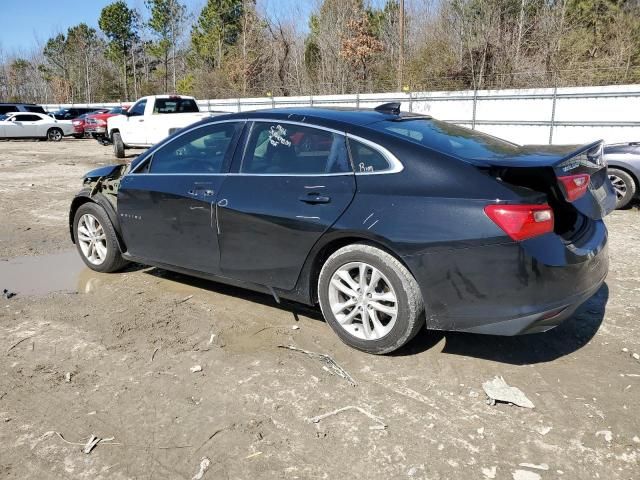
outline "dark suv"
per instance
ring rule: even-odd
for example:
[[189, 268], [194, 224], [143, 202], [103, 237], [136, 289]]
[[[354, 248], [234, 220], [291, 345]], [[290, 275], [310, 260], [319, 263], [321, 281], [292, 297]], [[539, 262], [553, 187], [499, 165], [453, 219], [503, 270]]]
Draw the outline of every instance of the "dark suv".
[[66, 108], [55, 111], [49, 114], [58, 120], [71, 120], [76, 118], [84, 114], [91, 113], [95, 112], [99, 108], [75, 107], [70, 108]]
[[36, 113], [47, 114], [46, 113], [42, 106], [34, 104], [26, 103], [0, 103], [0, 115], [15, 112], [31, 112]]

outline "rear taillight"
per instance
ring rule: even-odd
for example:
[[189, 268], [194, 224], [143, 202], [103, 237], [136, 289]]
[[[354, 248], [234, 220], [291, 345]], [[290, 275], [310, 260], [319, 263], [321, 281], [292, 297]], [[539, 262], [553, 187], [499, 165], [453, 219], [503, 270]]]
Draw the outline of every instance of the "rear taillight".
[[579, 174], [575, 175], [557, 177], [564, 189], [565, 198], [570, 202], [572, 202], [585, 194], [588, 188], [590, 180], [590, 175], [586, 174]]
[[514, 240], [518, 241], [523, 240], [552, 232], [554, 227], [554, 215], [552, 209], [548, 204], [536, 205], [500, 205], [493, 204], [485, 206], [484, 210], [487, 216], [503, 230]]

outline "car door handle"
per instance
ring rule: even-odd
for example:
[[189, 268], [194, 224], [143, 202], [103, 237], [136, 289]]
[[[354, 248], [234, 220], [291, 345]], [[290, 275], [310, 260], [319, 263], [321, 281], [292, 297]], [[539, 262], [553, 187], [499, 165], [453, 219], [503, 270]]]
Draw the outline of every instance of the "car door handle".
[[192, 190], [188, 191], [188, 194], [193, 196], [197, 196], [201, 194], [206, 197], [215, 195], [215, 191], [211, 189], [203, 188], [193, 188]]
[[310, 194], [299, 197], [299, 201], [310, 204], [319, 204], [328, 203], [332, 200], [329, 196], [317, 194], [318, 193], [310, 193]]

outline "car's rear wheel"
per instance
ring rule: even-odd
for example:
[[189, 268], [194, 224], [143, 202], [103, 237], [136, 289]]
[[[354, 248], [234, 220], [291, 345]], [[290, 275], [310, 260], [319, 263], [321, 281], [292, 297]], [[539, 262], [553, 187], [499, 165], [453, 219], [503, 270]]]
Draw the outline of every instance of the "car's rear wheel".
[[64, 135], [61, 129], [57, 128], [52, 128], [47, 131], [47, 140], [57, 142], [61, 141]]
[[327, 259], [321, 270], [318, 282], [318, 295], [323, 315], [331, 327], [343, 342], [357, 349], [375, 354], [384, 354], [396, 350], [411, 340], [424, 325], [425, 318], [424, 313], [425, 308], [419, 288], [414, 278], [404, 265], [386, 251], [371, 245], [358, 243], [346, 246], [338, 250]]
[[105, 211], [100, 205], [90, 202], [80, 206], [74, 215], [74, 235], [77, 249], [86, 265], [93, 270], [106, 273], [121, 270], [128, 262], [121, 255], [116, 234], [114, 229]]
[[114, 153], [117, 158], [125, 158], [125, 147], [120, 133], [115, 131], [112, 135], [112, 141]]
[[626, 172], [622, 170], [614, 168], [608, 168], [608, 175], [616, 194], [616, 208], [619, 209], [626, 207], [631, 201], [635, 195], [637, 187], [633, 177]]

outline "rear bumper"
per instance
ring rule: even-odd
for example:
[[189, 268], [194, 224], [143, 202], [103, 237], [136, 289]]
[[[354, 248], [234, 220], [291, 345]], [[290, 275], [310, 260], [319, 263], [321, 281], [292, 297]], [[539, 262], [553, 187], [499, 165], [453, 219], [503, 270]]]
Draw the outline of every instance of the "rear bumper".
[[523, 334], [540, 333], [545, 332], [559, 325], [565, 320], [571, 317], [579, 307], [599, 290], [604, 282], [604, 277], [597, 283], [586, 291], [572, 297], [568, 298], [556, 305], [545, 305], [541, 311], [536, 313], [517, 318], [491, 323], [482, 324], [472, 327], [461, 329], [459, 330], [465, 332], [494, 335], [511, 336]]
[[403, 258], [419, 283], [427, 309], [427, 327], [433, 329], [459, 331], [499, 335], [513, 335], [546, 331], [556, 326], [573, 314], [578, 307], [598, 290], [605, 280], [609, 265], [606, 228], [602, 222], [597, 222], [589, 240], [579, 248], [562, 244], [558, 238], [551, 234], [546, 238], [518, 243], [514, 242], [412, 256]]

